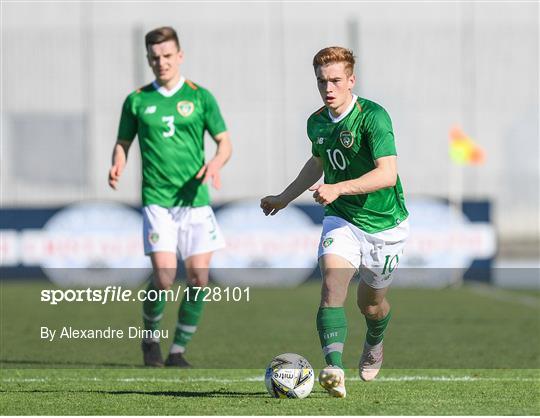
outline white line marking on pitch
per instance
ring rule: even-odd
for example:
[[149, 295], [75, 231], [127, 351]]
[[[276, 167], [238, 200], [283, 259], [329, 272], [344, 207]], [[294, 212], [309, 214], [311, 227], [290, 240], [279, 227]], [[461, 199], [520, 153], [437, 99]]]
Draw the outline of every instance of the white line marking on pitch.
[[489, 285], [482, 284], [478, 283], [479, 284], [467, 284], [464, 288], [475, 294], [504, 302], [515, 303], [534, 308], [540, 308], [540, 299], [536, 297], [521, 295], [512, 294], [500, 289], [495, 288]]
[[[127, 378], [113, 378], [109, 379], [93, 378], [8, 378], [1, 379], [3, 383], [22, 383], [66, 381], [91, 382], [111, 382], [134, 383], [193, 383], [202, 382], [225, 383], [261, 382], [265, 380], [262, 375], [243, 378], [233, 379], [205, 377], [195, 378], [143, 378], [139, 377]], [[516, 382], [540, 382], [540, 378], [530, 378], [510, 377], [506, 378], [465, 376], [406, 376], [386, 377], [382, 376], [377, 378], [376, 382], [405, 382], [416, 381], [439, 382], [476, 382], [483, 381]], [[359, 376], [348, 377], [348, 381], [360, 381]]]

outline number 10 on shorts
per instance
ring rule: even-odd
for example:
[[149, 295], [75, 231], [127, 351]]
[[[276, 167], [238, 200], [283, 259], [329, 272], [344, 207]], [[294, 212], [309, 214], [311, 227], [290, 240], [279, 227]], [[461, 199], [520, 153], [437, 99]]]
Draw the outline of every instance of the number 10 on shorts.
[[395, 269], [397, 266], [399, 262], [399, 258], [397, 254], [395, 255], [386, 255], [385, 258], [385, 262], [382, 273], [383, 275], [387, 273], [392, 273]]

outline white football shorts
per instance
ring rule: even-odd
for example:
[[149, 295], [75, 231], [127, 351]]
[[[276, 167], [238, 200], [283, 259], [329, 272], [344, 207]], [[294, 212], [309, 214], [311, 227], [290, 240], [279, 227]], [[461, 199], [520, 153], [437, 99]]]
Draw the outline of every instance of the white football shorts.
[[392, 273], [398, 266], [409, 232], [408, 218], [394, 228], [372, 234], [367, 233], [354, 225], [339, 217], [333, 216], [325, 216], [323, 222], [323, 229], [319, 246], [318, 257], [328, 254], [334, 254], [342, 257], [349, 261], [357, 270], [361, 280], [374, 289], [380, 289], [388, 287], [392, 281]]
[[225, 241], [215, 218], [213, 211], [210, 206], [194, 207], [180, 207], [166, 208], [156, 205], [143, 206], [143, 228], [144, 250], [146, 255], [156, 252], [172, 252], [184, 260], [194, 255], [215, 251], [225, 247]]

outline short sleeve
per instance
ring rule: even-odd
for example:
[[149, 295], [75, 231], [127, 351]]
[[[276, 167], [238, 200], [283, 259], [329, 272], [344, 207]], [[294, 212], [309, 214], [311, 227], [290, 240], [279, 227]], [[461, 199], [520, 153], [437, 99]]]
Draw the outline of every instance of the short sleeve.
[[202, 90], [203, 95], [205, 128], [213, 137], [223, 132], [228, 131], [224, 120], [221, 114], [219, 107], [215, 98], [210, 92], [206, 90]]
[[391, 120], [387, 112], [381, 107], [374, 110], [368, 119], [366, 125], [368, 141], [372, 152], [373, 160], [387, 156], [397, 155], [393, 130]]
[[320, 154], [316, 148], [315, 144], [316, 143], [312, 142], [311, 151], [312, 155], [315, 157], [319, 158], [320, 156]]
[[121, 140], [132, 141], [135, 137], [137, 133], [138, 127], [138, 121], [134, 106], [132, 97], [128, 96], [124, 102], [121, 115], [118, 131], [117, 139]]
[[317, 151], [316, 143], [312, 138], [310, 132], [311, 134], [311, 118], [309, 118], [307, 122], [307, 127], [306, 132], [307, 130], [307, 135], [311, 143], [311, 152], [313, 156], [319, 158], [320, 156], [320, 154], [318, 150]]

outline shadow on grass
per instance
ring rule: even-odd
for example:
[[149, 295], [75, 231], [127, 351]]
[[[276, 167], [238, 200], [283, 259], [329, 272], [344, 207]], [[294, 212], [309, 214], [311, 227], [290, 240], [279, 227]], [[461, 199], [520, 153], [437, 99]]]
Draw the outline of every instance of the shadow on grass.
[[192, 398], [202, 397], [213, 398], [268, 398], [268, 392], [242, 392], [222, 390], [210, 391], [152, 391], [130, 390], [109, 391], [101, 390], [38, 390], [0, 390], [0, 393], [32, 393], [36, 394], [41, 393], [77, 393], [81, 394], [85, 393], [90, 394], [119, 395], [138, 395], [161, 396]]

